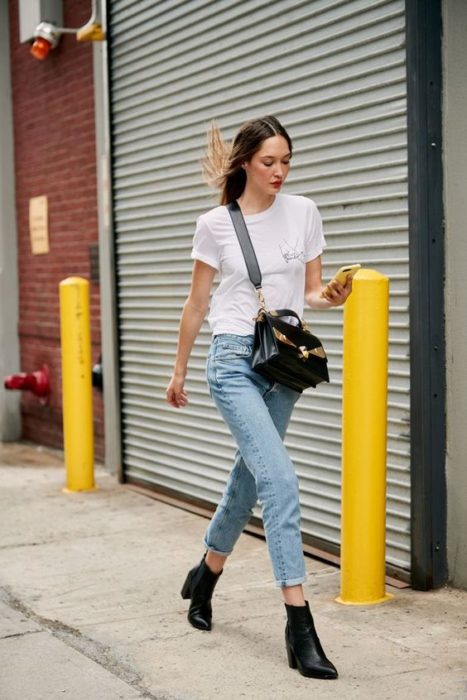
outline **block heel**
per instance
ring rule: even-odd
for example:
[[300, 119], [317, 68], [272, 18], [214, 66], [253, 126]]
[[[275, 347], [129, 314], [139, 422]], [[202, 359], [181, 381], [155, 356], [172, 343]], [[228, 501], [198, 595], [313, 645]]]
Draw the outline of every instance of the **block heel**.
[[191, 599], [191, 586], [193, 570], [191, 570], [188, 574], [186, 579], [181, 590], [181, 597], [184, 599]]
[[286, 648], [288, 660], [288, 664], [290, 668], [295, 669], [297, 668], [297, 664], [295, 655], [293, 652], [286, 636]]

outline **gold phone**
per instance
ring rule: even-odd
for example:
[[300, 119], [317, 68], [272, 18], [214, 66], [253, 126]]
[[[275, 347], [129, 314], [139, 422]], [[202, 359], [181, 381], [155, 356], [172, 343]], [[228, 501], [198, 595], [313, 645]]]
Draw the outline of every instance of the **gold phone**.
[[[351, 264], [343, 266], [336, 272], [331, 281], [337, 280], [340, 284], [345, 285], [348, 277], [353, 278], [358, 271], [362, 266], [359, 264]], [[323, 296], [325, 291], [328, 287], [329, 283], [327, 284], [322, 293], [321, 296]]]

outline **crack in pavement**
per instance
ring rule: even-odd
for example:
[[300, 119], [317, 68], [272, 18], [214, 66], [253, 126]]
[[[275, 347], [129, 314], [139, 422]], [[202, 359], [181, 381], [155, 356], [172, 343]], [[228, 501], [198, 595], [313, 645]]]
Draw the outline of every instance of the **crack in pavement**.
[[103, 529], [89, 534], [85, 532], [79, 533], [62, 533], [60, 539], [52, 535], [41, 540], [28, 542], [16, 542], [0, 545], [0, 551], [17, 548], [41, 546], [57, 544], [62, 545], [67, 542], [71, 542], [75, 540], [77, 536], [80, 540], [95, 539], [99, 539], [103, 537], [112, 537], [123, 533], [127, 534], [133, 532], [138, 533], [140, 529], [136, 527], [127, 529], [108, 531], [103, 526]]
[[44, 630], [28, 630], [23, 632], [5, 635], [0, 637], [0, 641], [7, 639], [13, 638], [17, 638], [22, 637], [27, 635], [40, 633]]
[[21, 543], [13, 543], [4, 545], [0, 545], [0, 551], [2, 551], [10, 549], [14, 549], [24, 547], [38, 546], [39, 545], [44, 544], [44, 542], [29, 542], [23, 543], [25, 542]]
[[[155, 695], [144, 687], [142, 676], [134, 669], [115, 655], [110, 648], [98, 641], [84, 635], [77, 629], [57, 620], [53, 620], [42, 616], [36, 613], [15, 596], [9, 587], [0, 586], [0, 600], [10, 608], [19, 612], [42, 627], [41, 632], [45, 628], [55, 637], [68, 646], [74, 649], [118, 678], [139, 692], [142, 698], [149, 700], [181, 700], [165, 693]], [[22, 636], [28, 632], [10, 635], [4, 638]]]

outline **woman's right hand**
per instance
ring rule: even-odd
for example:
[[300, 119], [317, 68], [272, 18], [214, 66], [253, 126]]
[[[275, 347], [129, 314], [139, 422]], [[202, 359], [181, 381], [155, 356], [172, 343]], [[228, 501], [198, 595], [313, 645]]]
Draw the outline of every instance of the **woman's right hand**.
[[180, 323], [176, 357], [173, 374], [166, 391], [166, 401], [175, 408], [184, 408], [188, 403], [188, 398], [184, 386], [188, 363], [193, 344], [199, 332], [209, 304], [209, 295], [216, 270], [210, 266], [196, 259], [193, 265], [192, 283], [189, 295], [184, 305]]
[[188, 399], [186, 391], [184, 389], [185, 376], [173, 374], [166, 391], [166, 401], [172, 406], [176, 408], [184, 408], [188, 403]]

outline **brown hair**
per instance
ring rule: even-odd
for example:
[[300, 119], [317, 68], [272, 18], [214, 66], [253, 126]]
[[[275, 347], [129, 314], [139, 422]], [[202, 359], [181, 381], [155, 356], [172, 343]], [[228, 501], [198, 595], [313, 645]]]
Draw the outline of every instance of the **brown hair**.
[[246, 184], [246, 173], [242, 166], [244, 162], [249, 162], [255, 153], [260, 149], [263, 142], [268, 138], [279, 135], [285, 138], [292, 154], [292, 142], [287, 132], [275, 116], [268, 116], [263, 118], [248, 121], [240, 128], [232, 144], [229, 144], [223, 140], [220, 130], [216, 122], [212, 122], [208, 134], [208, 144], [206, 154], [202, 162], [204, 178], [208, 184], [221, 190], [220, 204], [227, 204], [239, 198], [243, 192]]

